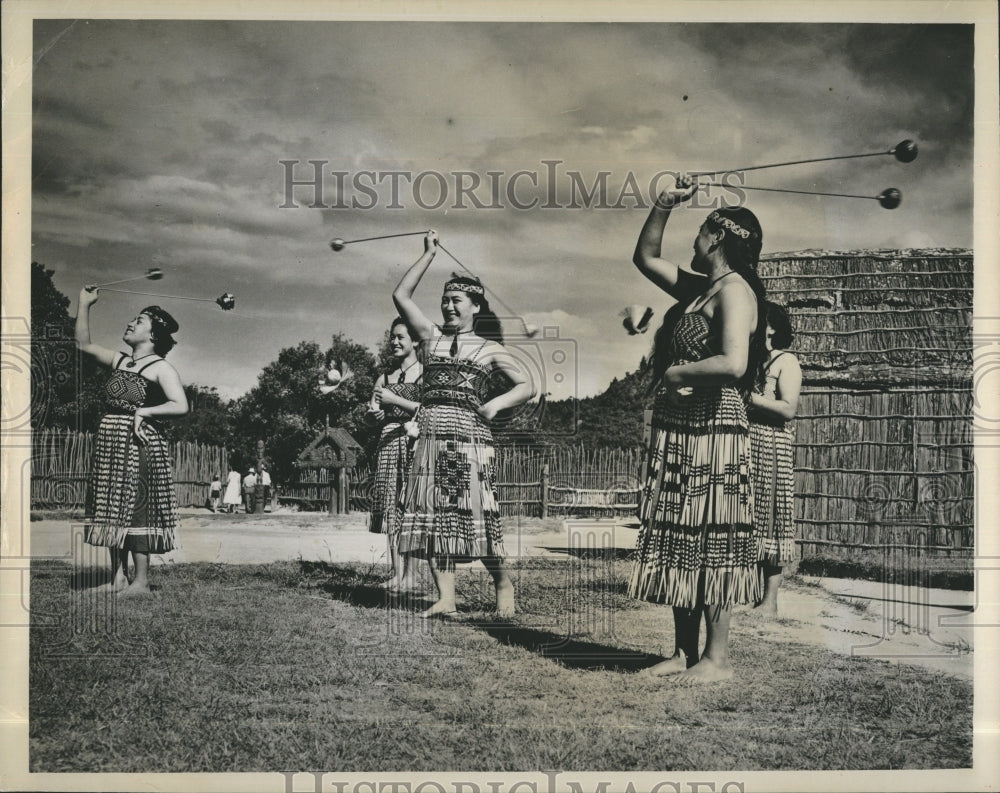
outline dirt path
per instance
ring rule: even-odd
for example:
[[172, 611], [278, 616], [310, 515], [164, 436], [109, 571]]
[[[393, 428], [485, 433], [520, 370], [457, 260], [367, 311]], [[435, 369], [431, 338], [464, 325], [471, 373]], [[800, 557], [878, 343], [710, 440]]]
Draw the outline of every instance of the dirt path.
[[[750, 609], [738, 609], [735, 618], [756, 636], [822, 645], [837, 653], [915, 665], [972, 680], [973, 666], [972, 593], [855, 580], [796, 577], [782, 585], [778, 620], [766, 620]], [[330, 517], [323, 514], [282, 512], [262, 515], [215, 515], [200, 510], [183, 513], [179, 532], [180, 548], [163, 557], [154, 557], [154, 564], [209, 562], [232, 564], [261, 564], [284, 560], [385, 564], [386, 556], [385, 537], [367, 532], [365, 514]], [[608, 521], [564, 521], [560, 519], [508, 519], [505, 524], [505, 545], [511, 558], [536, 557], [567, 558], [582, 549], [632, 549], [637, 533], [635, 529]], [[106, 564], [105, 550], [88, 547], [80, 541], [82, 528], [65, 519], [32, 521], [30, 532], [32, 558], [59, 558], [80, 565]]]

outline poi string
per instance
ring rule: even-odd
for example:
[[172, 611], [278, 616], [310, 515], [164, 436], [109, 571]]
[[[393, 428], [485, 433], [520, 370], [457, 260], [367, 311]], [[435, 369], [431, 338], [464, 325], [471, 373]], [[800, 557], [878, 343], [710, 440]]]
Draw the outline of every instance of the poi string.
[[902, 197], [900, 191], [895, 188], [888, 188], [876, 196], [813, 191], [778, 188], [759, 187], [746, 185], [728, 185], [716, 182], [705, 182], [704, 185], [718, 187], [726, 187], [731, 190], [750, 190], [824, 196], [855, 198], [871, 200], [877, 200], [883, 208], [894, 209], [900, 205]]
[[[459, 260], [438, 240], [437, 247], [443, 251], [461, 268], [472, 277], [478, 278], [474, 273]], [[488, 290], [499, 304], [512, 316], [517, 317], [522, 317], [516, 312], [504, 303], [504, 302], [493, 290]], [[485, 284], [482, 288], [486, 289]]]
[[908, 139], [902, 141], [891, 150], [887, 151], [815, 158], [769, 164], [707, 171], [693, 171], [688, 174], [692, 176], [710, 176], [722, 173], [732, 173], [780, 167], [809, 163], [888, 155], [894, 155], [898, 161], [905, 163], [912, 162], [918, 156], [918, 145], [913, 141]]
[[[222, 310], [227, 311], [234, 309], [235, 305], [235, 296], [227, 292], [215, 299], [201, 298], [187, 296], [167, 295], [159, 293], [151, 293], [133, 290], [109, 289], [107, 291], [112, 292], [150, 296], [168, 299], [179, 299], [206, 302], [213, 302], [219, 305]], [[88, 292], [101, 287], [88, 287]]]
[[[141, 291], [114, 289], [106, 289], [105, 291], [111, 292], [142, 295], [172, 299], [179, 299], [208, 302], [217, 302], [217, 299], [201, 298], [186, 296], [168, 295], [157, 293], [150, 293]], [[104, 287], [99, 288], [104, 289]]]
[[163, 277], [163, 273], [161, 269], [157, 268], [152, 268], [145, 274], [141, 276], [135, 276], [105, 283], [92, 285], [93, 288], [102, 288], [113, 285], [138, 280], [158, 280]]

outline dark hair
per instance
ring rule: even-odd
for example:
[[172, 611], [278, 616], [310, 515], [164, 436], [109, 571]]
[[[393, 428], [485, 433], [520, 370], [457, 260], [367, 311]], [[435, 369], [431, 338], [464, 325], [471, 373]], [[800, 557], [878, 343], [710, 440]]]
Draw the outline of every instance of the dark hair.
[[397, 316], [390, 325], [389, 331], [391, 336], [393, 330], [398, 326], [401, 325], [405, 327], [408, 335], [412, 342], [413, 338], [413, 335], [406, 320], [402, 316]]
[[152, 305], [143, 309], [138, 313], [147, 315], [151, 322], [151, 340], [153, 344], [154, 353], [160, 356], [164, 356], [177, 344], [170, 334], [178, 331], [179, 326], [175, 319], [167, 312], [158, 306]]
[[[769, 357], [766, 345], [767, 312], [766, 307], [766, 290], [756, 271], [762, 246], [763, 234], [759, 221], [753, 212], [744, 207], [723, 207], [712, 212], [705, 221], [710, 231], [723, 231], [722, 249], [728, 265], [746, 281], [756, 296], [758, 321], [750, 339], [747, 370], [737, 382], [738, 387], [749, 392], [764, 382], [764, 368]], [[726, 226], [727, 220], [750, 234], [745, 237]]]
[[[485, 295], [472, 292], [464, 292], [479, 309], [473, 320], [473, 332], [483, 338], [492, 340], [503, 345], [503, 335], [500, 321], [490, 307], [488, 300]], [[471, 286], [484, 287], [478, 278], [453, 273], [445, 286], [447, 291], [448, 285], [454, 283]]]
[[766, 323], [774, 330], [771, 342], [773, 349], [787, 349], [791, 344], [794, 337], [794, 333], [789, 315], [786, 309], [777, 303], [766, 301]]
[[674, 329], [686, 306], [678, 301], [665, 312], [662, 323], [654, 335], [653, 342], [653, 351], [651, 356], [652, 372], [652, 378], [648, 390], [653, 391], [659, 386], [665, 372], [672, 360], [672, 340]]

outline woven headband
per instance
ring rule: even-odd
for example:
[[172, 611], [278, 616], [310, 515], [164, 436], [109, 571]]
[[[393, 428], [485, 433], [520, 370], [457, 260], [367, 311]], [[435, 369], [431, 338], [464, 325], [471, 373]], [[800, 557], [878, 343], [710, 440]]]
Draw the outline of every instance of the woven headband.
[[749, 230], [741, 226], [728, 217], [723, 216], [716, 211], [712, 211], [709, 216], [712, 221], [744, 239], [748, 239], [752, 234]]
[[151, 318], [153, 325], [159, 325], [168, 335], [179, 331], [179, 326], [175, 319], [166, 311], [156, 305], [146, 307], [138, 313], [145, 314]]
[[453, 281], [445, 284], [443, 292], [456, 291], [474, 294], [482, 296], [486, 294], [483, 287], [479, 285]]

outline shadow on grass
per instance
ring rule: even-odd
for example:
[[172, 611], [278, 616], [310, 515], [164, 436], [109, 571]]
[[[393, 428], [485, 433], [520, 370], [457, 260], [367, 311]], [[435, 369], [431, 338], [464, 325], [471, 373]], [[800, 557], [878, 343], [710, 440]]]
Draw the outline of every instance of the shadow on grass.
[[517, 625], [511, 622], [486, 618], [462, 619], [462, 623], [475, 627], [502, 643], [523, 648], [544, 658], [555, 661], [568, 668], [589, 671], [609, 671], [631, 673], [638, 672], [664, 660], [661, 656], [570, 638], [564, 635]]
[[604, 548], [548, 547], [542, 548], [549, 552], [558, 553], [573, 556], [583, 561], [609, 562], [622, 561], [633, 561], [635, 557], [635, 549], [614, 547]]
[[315, 584], [318, 589], [335, 599], [354, 606], [371, 609], [422, 611], [429, 605], [427, 596], [421, 592], [391, 593], [381, 587], [382, 576], [378, 575], [374, 567], [366, 571], [359, 571], [358, 567], [352, 563], [342, 565], [323, 562], [299, 561], [299, 568], [307, 578], [320, 579]]
[[380, 609], [399, 609], [416, 611], [425, 609], [428, 605], [428, 597], [418, 593], [391, 593], [380, 587], [371, 585], [346, 583], [331, 579], [318, 587], [335, 599], [363, 608]]
[[113, 583], [113, 576], [109, 567], [104, 567], [98, 568], [94, 567], [74, 570], [71, 575], [70, 582], [70, 589], [76, 591], [94, 589]]

